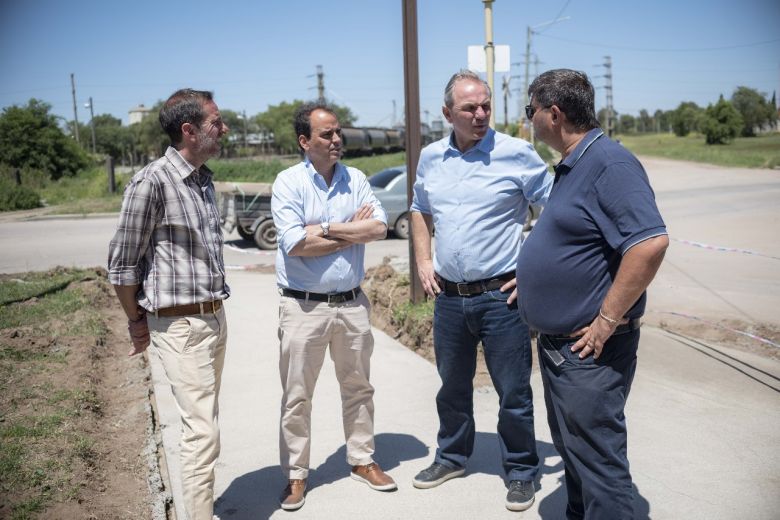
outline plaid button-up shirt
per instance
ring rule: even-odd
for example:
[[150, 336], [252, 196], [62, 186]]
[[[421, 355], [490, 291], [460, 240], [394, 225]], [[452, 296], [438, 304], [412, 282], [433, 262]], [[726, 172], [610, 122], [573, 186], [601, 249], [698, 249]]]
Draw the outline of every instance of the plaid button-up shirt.
[[191, 165], [173, 148], [169, 147], [163, 157], [151, 163], [133, 176], [125, 190], [117, 231], [110, 243], [108, 263], [108, 279], [113, 285], [142, 285], [137, 299], [140, 306], [150, 311], [174, 306], [191, 304], [227, 298], [230, 293], [225, 281], [225, 270], [223, 256], [223, 240], [211, 171], [204, 165], [198, 170]]

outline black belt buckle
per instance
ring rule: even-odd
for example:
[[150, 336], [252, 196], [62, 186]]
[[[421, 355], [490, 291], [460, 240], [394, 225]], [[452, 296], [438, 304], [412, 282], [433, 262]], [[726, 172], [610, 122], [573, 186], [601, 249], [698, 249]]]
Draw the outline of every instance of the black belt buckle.
[[347, 300], [348, 302], [347, 297], [349, 293], [339, 293], [341, 294], [336, 294], [328, 295], [328, 299], [327, 303], [330, 304], [334, 304], [345, 303]]

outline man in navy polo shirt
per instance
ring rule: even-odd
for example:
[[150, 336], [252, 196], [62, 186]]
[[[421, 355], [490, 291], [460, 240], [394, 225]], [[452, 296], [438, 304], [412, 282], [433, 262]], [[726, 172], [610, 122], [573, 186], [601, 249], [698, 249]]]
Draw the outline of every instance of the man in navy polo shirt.
[[555, 168], [555, 182], [543, 214], [519, 253], [517, 273], [518, 308], [524, 321], [539, 332], [538, 348], [548, 419], [554, 443], [564, 462], [568, 501], [566, 513], [568, 519], [625, 519], [633, 517], [633, 493], [627, 453], [627, 435], [624, 408], [635, 371], [640, 320], [645, 308], [647, 288], [659, 268], [668, 244], [667, 232], [643, 167], [631, 153], [604, 135], [595, 116], [593, 87], [584, 73], [560, 68], [543, 73], [529, 86], [530, 104], [525, 110], [538, 138], [562, 154], [562, 160]]

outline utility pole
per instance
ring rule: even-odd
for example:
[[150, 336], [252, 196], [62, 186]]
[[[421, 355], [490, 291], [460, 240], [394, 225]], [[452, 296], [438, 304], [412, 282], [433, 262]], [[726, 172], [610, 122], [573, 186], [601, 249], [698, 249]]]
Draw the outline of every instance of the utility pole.
[[510, 95], [510, 76], [504, 75], [502, 84], [504, 108], [504, 132], [507, 132], [508, 126], [508, 98]]
[[[486, 58], [487, 80], [491, 93], [491, 107], [495, 107], [494, 98], [494, 83], [495, 49], [493, 41], [493, 29], [492, 8], [493, 0], [483, 0], [484, 5], [485, 19], [486, 42], [485, 46]], [[495, 128], [495, 110], [491, 109], [489, 124], [491, 128]]]
[[317, 73], [318, 103], [325, 103], [325, 96], [324, 75], [323, 68], [321, 65], [317, 65]]
[[607, 114], [607, 134], [610, 139], [613, 135], [614, 130], [613, 101], [612, 68], [611, 56], [605, 56], [605, 62], [603, 65], [606, 70], [604, 76], [606, 80], [606, 84], [605, 88], [606, 92]]
[[247, 137], [247, 122], [246, 111], [242, 109], [243, 129], [243, 144], [245, 149], [244, 153], [247, 153], [248, 144]]
[[[413, 187], [415, 180], [415, 175], [421, 149], [421, 139], [418, 56], [417, 0], [402, 0], [404, 64], [405, 121], [406, 127], [405, 136], [407, 175], [407, 204], [410, 205], [413, 197]], [[413, 246], [414, 230], [410, 229], [411, 234], [408, 241], [409, 257], [410, 299], [413, 303], [421, 303], [426, 297], [416, 267], [416, 259]]]
[[92, 154], [96, 153], [96, 141], [95, 128], [94, 119], [93, 102], [91, 97], [89, 97], [89, 101], [86, 107], [90, 108], [90, 122], [92, 142]]
[[77, 109], [76, 96], [75, 83], [74, 74], [71, 72], [70, 76], [72, 87], [72, 93], [74, 116], [74, 133], [76, 141], [80, 144]]
[[393, 107], [391, 127], [395, 127], [397, 122], [397, 115], [396, 100], [394, 99], [393, 98], [392, 103]]

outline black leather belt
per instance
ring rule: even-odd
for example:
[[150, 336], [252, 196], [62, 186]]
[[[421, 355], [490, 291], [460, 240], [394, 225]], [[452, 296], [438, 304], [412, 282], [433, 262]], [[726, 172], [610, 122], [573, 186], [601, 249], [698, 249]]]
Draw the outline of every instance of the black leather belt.
[[508, 281], [515, 277], [515, 272], [509, 272], [493, 278], [469, 282], [456, 283], [442, 278], [444, 293], [448, 296], [458, 296], [467, 297], [481, 294], [493, 290], [498, 289]]
[[361, 291], [361, 287], [357, 287], [349, 291], [327, 294], [302, 291], [285, 288], [281, 289], [281, 293], [282, 295], [308, 301], [314, 301], [332, 303], [342, 303], [355, 300]]
[[[637, 330], [641, 327], [641, 318], [634, 318], [623, 324], [618, 325], [612, 335], [619, 335], [631, 332]], [[544, 334], [548, 339], [562, 341], [573, 341], [579, 338], [575, 337], [562, 335], [550, 335]]]

